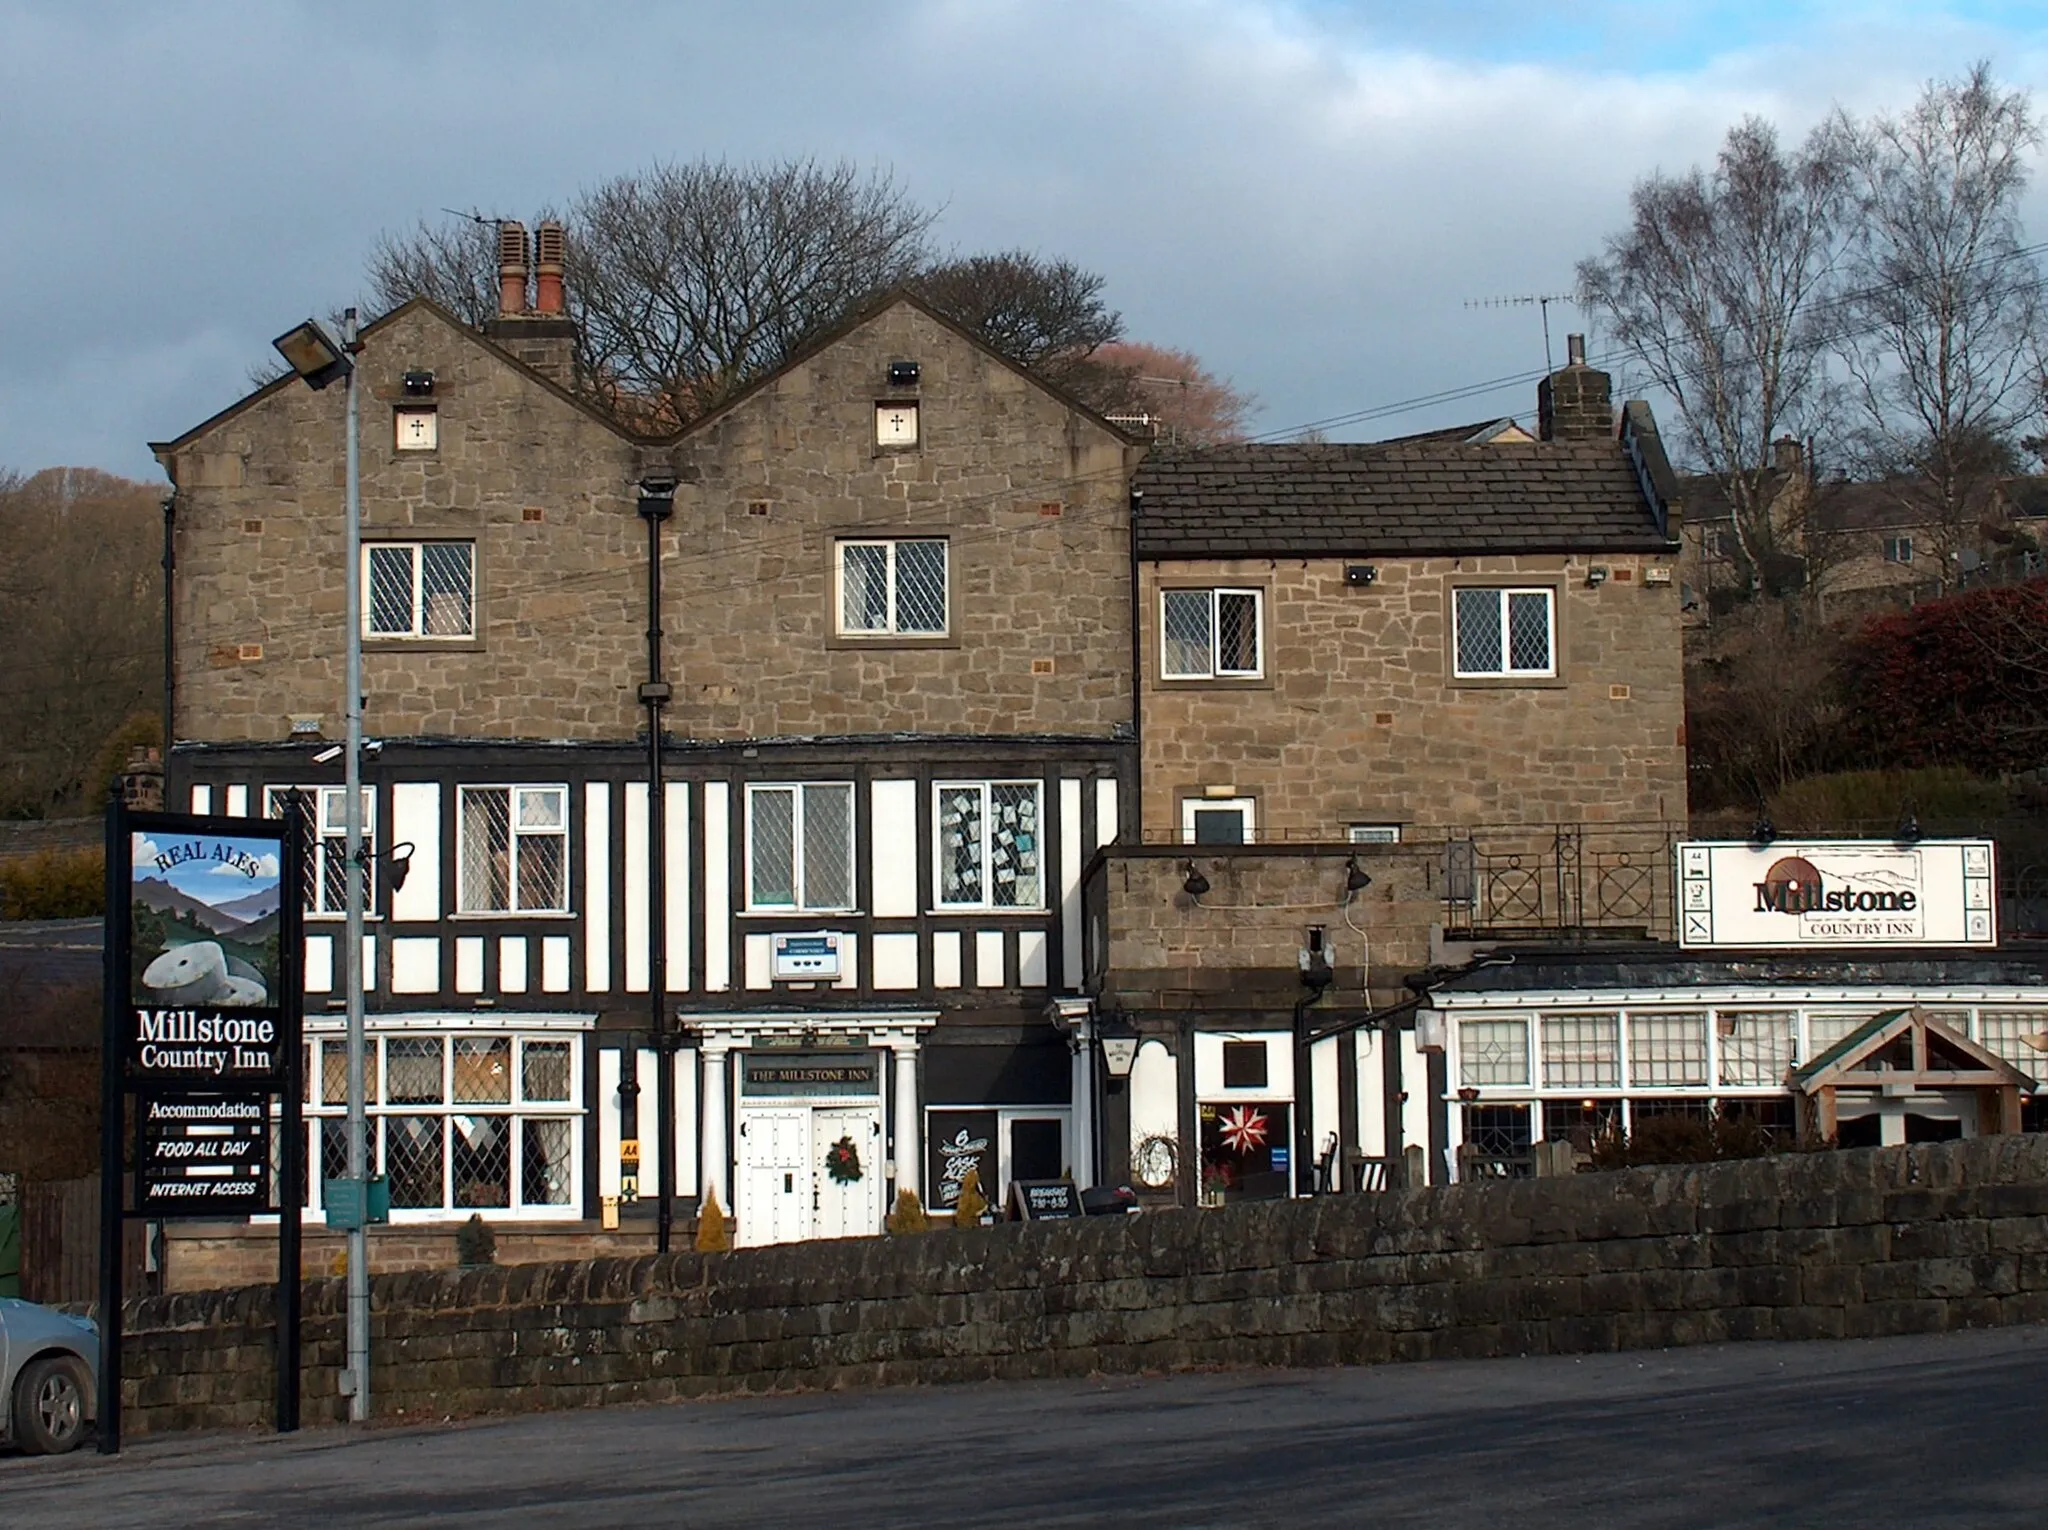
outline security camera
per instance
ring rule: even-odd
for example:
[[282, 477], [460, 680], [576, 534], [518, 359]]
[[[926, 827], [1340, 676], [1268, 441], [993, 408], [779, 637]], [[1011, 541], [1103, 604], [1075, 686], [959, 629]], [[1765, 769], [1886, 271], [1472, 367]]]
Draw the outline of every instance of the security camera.
[[323, 764], [329, 763], [339, 757], [342, 752], [342, 745], [334, 744], [314, 754], [313, 762]]
[[362, 748], [364, 755], [374, 759], [380, 755], [384, 745], [381, 740], [372, 739], [364, 741]]

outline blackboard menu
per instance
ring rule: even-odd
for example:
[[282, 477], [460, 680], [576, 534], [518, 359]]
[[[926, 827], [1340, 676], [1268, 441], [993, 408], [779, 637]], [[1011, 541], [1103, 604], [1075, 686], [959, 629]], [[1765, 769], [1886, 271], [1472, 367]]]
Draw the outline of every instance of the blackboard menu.
[[951, 1212], [958, 1206], [962, 1185], [970, 1171], [978, 1170], [983, 1197], [994, 1203], [997, 1180], [997, 1114], [992, 1110], [933, 1110], [927, 1117], [927, 1168], [928, 1206], [932, 1211]]
[[1020, 1181], [1011, 1184], [1011, 1206], [1016, 1217], [1028, 1221], [1058, 1220], [1078, 1218], [1085, 1214], [1078, 1187], [1069, 1180], [1037, 1181]]

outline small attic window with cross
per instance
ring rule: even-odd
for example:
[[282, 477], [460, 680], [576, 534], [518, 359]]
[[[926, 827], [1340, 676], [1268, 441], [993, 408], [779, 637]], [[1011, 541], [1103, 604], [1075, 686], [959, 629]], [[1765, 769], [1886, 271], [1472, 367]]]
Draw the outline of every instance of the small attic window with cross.
[[875, 443], [878, 449], [895, 450], [915, 448], [919, 443], [919, 407], [916, 401], [878, 401], [875, 412]]

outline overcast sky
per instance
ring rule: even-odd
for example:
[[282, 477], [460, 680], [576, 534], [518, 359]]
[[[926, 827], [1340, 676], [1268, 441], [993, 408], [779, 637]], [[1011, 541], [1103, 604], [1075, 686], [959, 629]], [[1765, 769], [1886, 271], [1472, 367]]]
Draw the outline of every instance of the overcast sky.
[[[1575, 262], [1622, 222], [1633, 179], [1707, 159], [1733, 119], [1759, 112], [1796, 135], [1837, 102], [1855, 112], [1906, 107], [1929, 76], [1958, 74], [1981, 56], [2048, 107], [2048, 3], [2032, 0], [1933, 3], [1575, 0], [1567, 22], [1528, 0], [1377, 4], [1356, 0], [924, 0], [629, 4], [350, 0], [104, 5], [85, 0], [0, 0], [0, 469], [86, 464], [158, 481], [146, 441], [173, 437], [239, 397], [275, 333], [355, 299], [374, 236], [456, 207], [517, 217], [654, 159], [840, 157], [891, 170], [914, 197], [944, 209], [937, 236], [963, 253], [1023, 245], [1100, 271], [1132, 337], [1192, 350], [1263, 403], [1253, 428], [1275, 433], [1537, 368], [1544, 358], [1535, 308], [1467, 306], [1476, 299], [1569, 291]], [[1331, 432], [1357, 440], [1533, 409], [1533, 389], [1521, 382], [1485, 396], [1391, 413]], [[2034, 239], [2048, 239], [2048, 193], [2038, 172], [2026, 218]], [[1553, 306], [1556, 347], [1583, 319]]]

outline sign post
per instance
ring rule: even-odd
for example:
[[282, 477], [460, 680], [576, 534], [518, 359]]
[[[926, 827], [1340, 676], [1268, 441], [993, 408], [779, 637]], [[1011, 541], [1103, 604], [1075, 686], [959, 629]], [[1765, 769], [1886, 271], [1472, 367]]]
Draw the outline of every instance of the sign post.
[[[99, 1375], [99, 1450], [119, 1451], [124, 1219], [279, 1215], [277, 1428], [291, 1432], [299, 1423], [300, 1220], [304, 1194], [304, 1136], [301, 1118], [303, 804], [292, 798], [281, 821], [131, 812], [117, 800], [108, 811], [102, 1087], [101, 1361]], [[131, 1100], [134, 1124], [132, 1178], [123, 1171]]]

